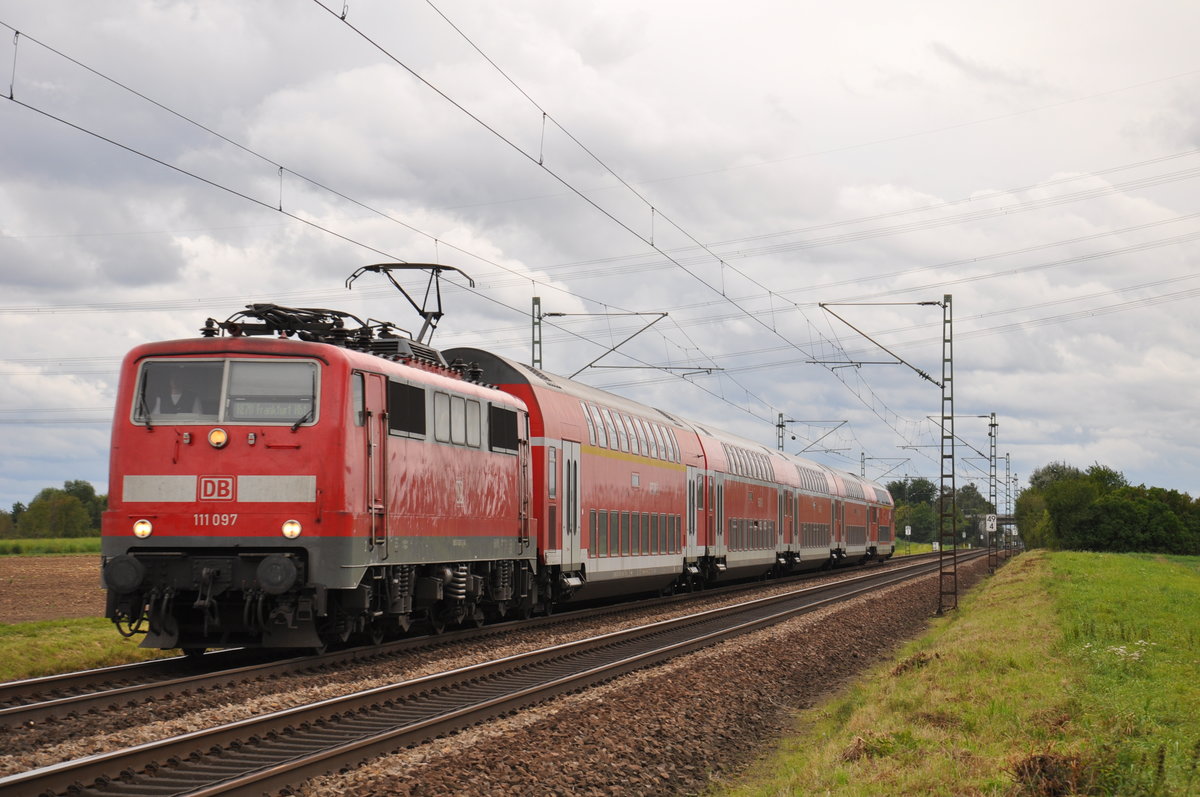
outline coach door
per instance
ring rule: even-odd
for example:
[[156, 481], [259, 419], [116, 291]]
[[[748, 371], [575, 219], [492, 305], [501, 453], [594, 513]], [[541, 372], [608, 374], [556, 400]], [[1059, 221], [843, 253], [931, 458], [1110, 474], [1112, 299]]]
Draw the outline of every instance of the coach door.
[[563, 494], [561, 503], [562, 513], [562, 570], [577, 570], [581, 567], [580, 516], [580, 505], [579, 501], [580, 485], [579, 465], [580, 461], [580, 442], [563, 440], [562, 445], [562, 474]]
[[365, 412], [367, 473], [366, 508], [370, 518], [370, 532], [369, 547], [376, 549], [378, 559], [386, 559], [388, 554], [387, 477], [387, 449], [388, 431], [387, 398], [387, 379], [382, 375], [369, 373], [365, 375]]
[[724, 489], [725, 473], [715, 473], [712, 477], [715, 482], [715, 533], [713, 537], [713, 556], [723, 556], [726, 552], [726, 535], [724, 505]]
[[697, 519], [703, 500], [703, 485], [695, 467], [688, 465], [687, 470], [687, 492], [688, 500], [686, 518], [686, 542], [685, 555], [695, 555], [695, 548], [697, 544]]

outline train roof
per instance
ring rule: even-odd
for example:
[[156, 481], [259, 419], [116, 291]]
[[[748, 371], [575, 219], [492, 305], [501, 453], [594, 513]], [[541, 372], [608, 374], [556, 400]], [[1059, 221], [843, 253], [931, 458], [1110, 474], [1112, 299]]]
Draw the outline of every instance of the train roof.
[[386, 374], [435, 387], [484, 397], [492, 403], [525, 409], [524, 401], [476, 378], [464, 368], [445, 365], [441, 356], [415, 355], [393, 346], [387, 351], [347, 347], [328, 342], [275, 337], [228, 336], [206, 337], [159, 341], [142, 344], [129, 351], [125, 359], [127, 365], [135, 365], [143, 359], [177, 357], [216, 357], [226, 355], [249, 356], [279, 356], [311, 358], [327, 365], [341, 361], [348, 367]]
[[488, 381], [498, 385], [525, 384], [534, 389], [554, 391], [585, 401], [645, 417], [657, 414], [679, 427], [690, 430], [715, 442], [736, 446], [763, 454], [777, 462], [782, 461], [793, 467], [815, 470], [825, 476], [831, 492], [839, 492], [830, 476], [836, 475], [843, 483], [859, 484], [871, 499], [879, 503], [892, 504], [891, 499], [884, 487], [859, 476], [832, 468], [808, 459], [776, 450], [757, 442], [668, 412], [565, 377], [550, 374], [485, 350], [469, 347], [457, 347], [442, 351], [447, 358], [460, 359], [480, 367]]

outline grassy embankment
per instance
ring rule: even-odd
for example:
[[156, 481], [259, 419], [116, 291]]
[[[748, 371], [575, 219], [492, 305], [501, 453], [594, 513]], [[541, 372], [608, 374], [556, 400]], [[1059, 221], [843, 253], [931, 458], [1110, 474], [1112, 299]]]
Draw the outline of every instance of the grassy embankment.
[[938, 621], [926, 636], [905, 646], [893, 661], [876, 668], [862, 684], [799, 718], [798, 733], [746, 783], [720, 793], [728, 795], [1028, 794], [1200, 794], [1200, 580], [1200, 558], [1036, 552], [1015, 559], [960, 603], [960, 611]]
[[[163, 652], [138, 649], [140, 638], [128, 639], [120, 636], [110, 621], [103, 618], [80, 618], [26, 623], [0, 624], [0, 681], [8, 681], [161, 657]], [[100, 550], [100, 537], [62, 539], [14, 539], [0, 540], [0, 556], [82, 554], [98, 554]]]
[[71, 554], [100, 554], [100, 538], [96, 537], [65, 538], [61, 539], [49, 538], [0, 539], [0, 556], [7, 555], [48, 555]]
[[126, 638], [120, 636], [110, 621], [102, 618], [80, 618], [13, 624], [0, 624], [0, 681], [9, 681], [162, 657], [166, 655], [178, 655], [178, 651], [165, 652], [137, 648], [142, 637]]

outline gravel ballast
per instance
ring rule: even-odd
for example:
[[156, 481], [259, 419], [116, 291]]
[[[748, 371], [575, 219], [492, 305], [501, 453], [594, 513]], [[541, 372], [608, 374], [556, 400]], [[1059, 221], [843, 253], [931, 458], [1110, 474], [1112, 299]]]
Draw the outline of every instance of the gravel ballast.
[[[745, 767], [791, 726], [795, 711], [814, 705], [925, 628], [938, 603], [936, 575], [805, 615], [779, 625], [552, 702], [497, 722], [373, 761], [346, 763], [346, 772], [309, 781], [297, 793], [314, 796], [357, 794], [433, 795], [452, 794], [491, 795], [534, 794], [565, 795], [696, 794]], [[959, 588], [965, 590], [988, 571], [985, 558], [958, 568]]]
[[[343, 773], [314, 780], [297, 789], [302, 794], [689, 794], [701, 791], [713, 780], [737, 771], [789, 726], [795, 710], [812, 704], [920, 631], [937, 608], [936, 575], [799, 617], [785, 623], [534, 708], [397, 754], [366, 762], [348, 761]], [[0, 776], [132, 745], [288, 707], [694, 611], [687, 607], [636, 610], [619, 616], [514, 632], [482, 642], [460, 643], [395, 659], [253, 683], [19, 729], [0, 730]], [[959, 567], [960, 588], [965, 589], [986, 571], [986, 560]], [[745, 596], [711, 601], [708, 606], [743, 600]], [[795, 588], [781, 585], [765, 588], [766, 593]]]

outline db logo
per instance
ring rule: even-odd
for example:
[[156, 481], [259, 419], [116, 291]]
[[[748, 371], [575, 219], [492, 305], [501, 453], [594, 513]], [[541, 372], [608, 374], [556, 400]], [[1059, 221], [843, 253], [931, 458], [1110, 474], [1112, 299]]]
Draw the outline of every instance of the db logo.
[[199, 478], [199, 490], [198, 501], [233, 501], [235, 497], [235, 481], [233, 476], [205, 476]]

